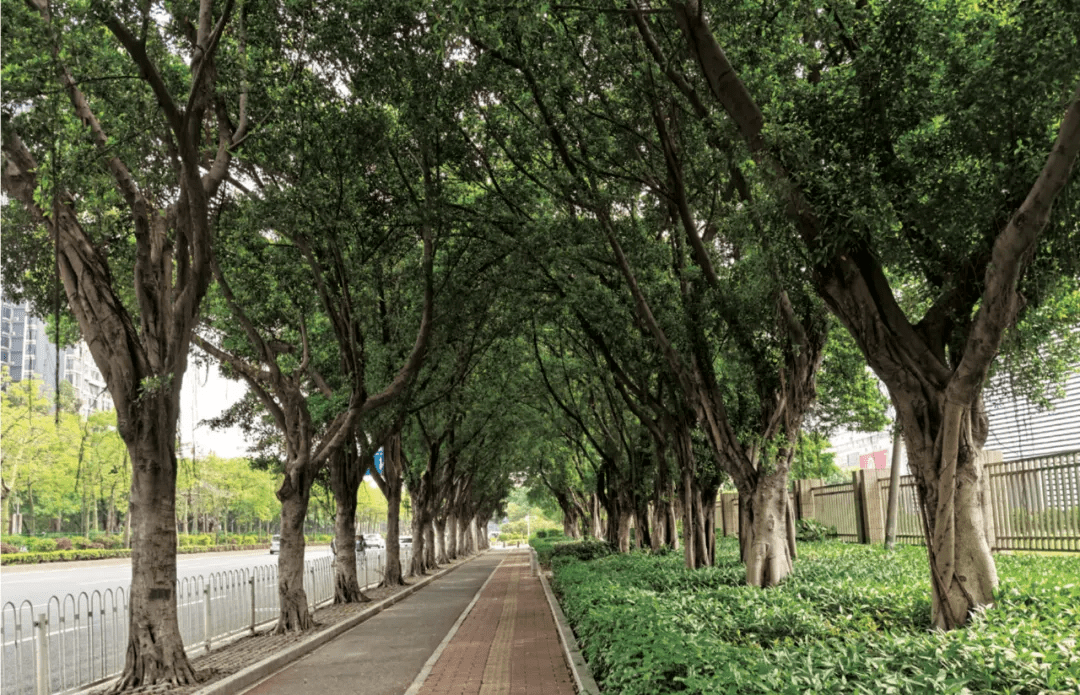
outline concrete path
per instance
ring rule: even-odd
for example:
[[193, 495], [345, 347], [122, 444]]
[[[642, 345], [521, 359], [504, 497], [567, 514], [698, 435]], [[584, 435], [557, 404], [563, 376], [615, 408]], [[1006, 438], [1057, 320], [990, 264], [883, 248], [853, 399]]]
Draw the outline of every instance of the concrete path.
[[531, 574], [528, 550], [506, 552], [490, 551], [436, 581], [244, 692], [248, 695], [342, 694], [409, 695], [574, 695], [573, 680], [564, 658], [556, 627], [539, 579]]
[[331, 642], [246, 691], [250, 695], [294, 695], [298, 694], [329, 695], [361, 693], [373, 695], [401, 695], [410, 686], [425, 663], [505, 555], [498, 552], [489, 552], [462, 566], [376, 616], [362, 623]]

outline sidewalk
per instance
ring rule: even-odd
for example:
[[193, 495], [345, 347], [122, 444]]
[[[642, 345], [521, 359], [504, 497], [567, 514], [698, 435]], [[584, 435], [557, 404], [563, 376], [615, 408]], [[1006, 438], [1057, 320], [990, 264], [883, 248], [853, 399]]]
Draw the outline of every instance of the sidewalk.
[[430, 584], [418, 592], [245, 691], [249, 695], [293, 695], [298, 692], [331, 695], [360, 692], [375, 695], [466, 695], [574, 695], [573, 679], [565, 662], [554, 620], [538, 578], [531, 575], [528, 550], [489, 552]]
[[553, 617], [539, 579], [531, 574], [529, 552], [512, 550], [505, 558], [454, 635], [446, 645], [418, 691], [418, 695], [574, 695], [575, 687], [563, 654]]

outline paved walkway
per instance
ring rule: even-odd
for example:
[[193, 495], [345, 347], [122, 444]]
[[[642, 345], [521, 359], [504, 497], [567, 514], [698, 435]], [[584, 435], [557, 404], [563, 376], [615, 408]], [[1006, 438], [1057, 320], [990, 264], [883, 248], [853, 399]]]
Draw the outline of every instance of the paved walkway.
[[451, 640], [445, 647], [419, 691], [419, 695], [572, 695], [575, 691], [572, 677], [565, 661], [552, 615], [539, 579], [531, 574], [529, 552], [516, 551], [508, 554]]
[[[539, 579], [531, 575], [528, 550], [514, 551], [492, 551], [466, 564], [246, 691], [247, 695], [293, 695], [297, 693], [399, 695], [408, 691], [422, 695], [571, 695], [575, 692], [572, 677], [564, 660], [556, 628]], [[418, 676], [427, 666], [430, 670], [421, 684]], [[448, 642], [445, 638], [457, 624], [457, 629]]]

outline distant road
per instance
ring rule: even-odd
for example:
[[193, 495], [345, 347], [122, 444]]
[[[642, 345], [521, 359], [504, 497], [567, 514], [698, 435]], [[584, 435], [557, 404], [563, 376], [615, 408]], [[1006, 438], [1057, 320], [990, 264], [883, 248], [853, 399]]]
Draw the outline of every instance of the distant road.
[[[7, 566], [0, 567], [0, 605], [10, 601], [18, 607], [27, 599], [37, 608], [43, 607], [50, 597], [83, 592], [101, 591], [122, 587], [127, 593], [131, 578], [130, 557], [101, 560]], [[180, 579], [230, 570], [277, 564], [278, 557], [264, 550], [257, 550], [177, 555], [177, 572]], [[307, 547], [306, 556], [308, 560], [330, 554], [329, 546]]]

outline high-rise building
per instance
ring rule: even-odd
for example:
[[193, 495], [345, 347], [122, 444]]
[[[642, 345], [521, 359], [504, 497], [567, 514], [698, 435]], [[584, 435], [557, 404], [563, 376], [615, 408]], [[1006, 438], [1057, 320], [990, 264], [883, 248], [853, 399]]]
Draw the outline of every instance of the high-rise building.
[[[11, 379], [16, 382], [36, 375], [51, 391], [56, 389], [58, 347], [48, 339], [45, 323], [31, 313], [28, 304], [14, 304], [2, 298], [0, 302], [0, 363], [8, 366]], [[96, 411], [113, 409], [113, 404], [104, 380], [84, 342], [75, 345], [60, 352], [59, 378], [71, 384], [80, 403], [80, 414], [87, 415]]]

